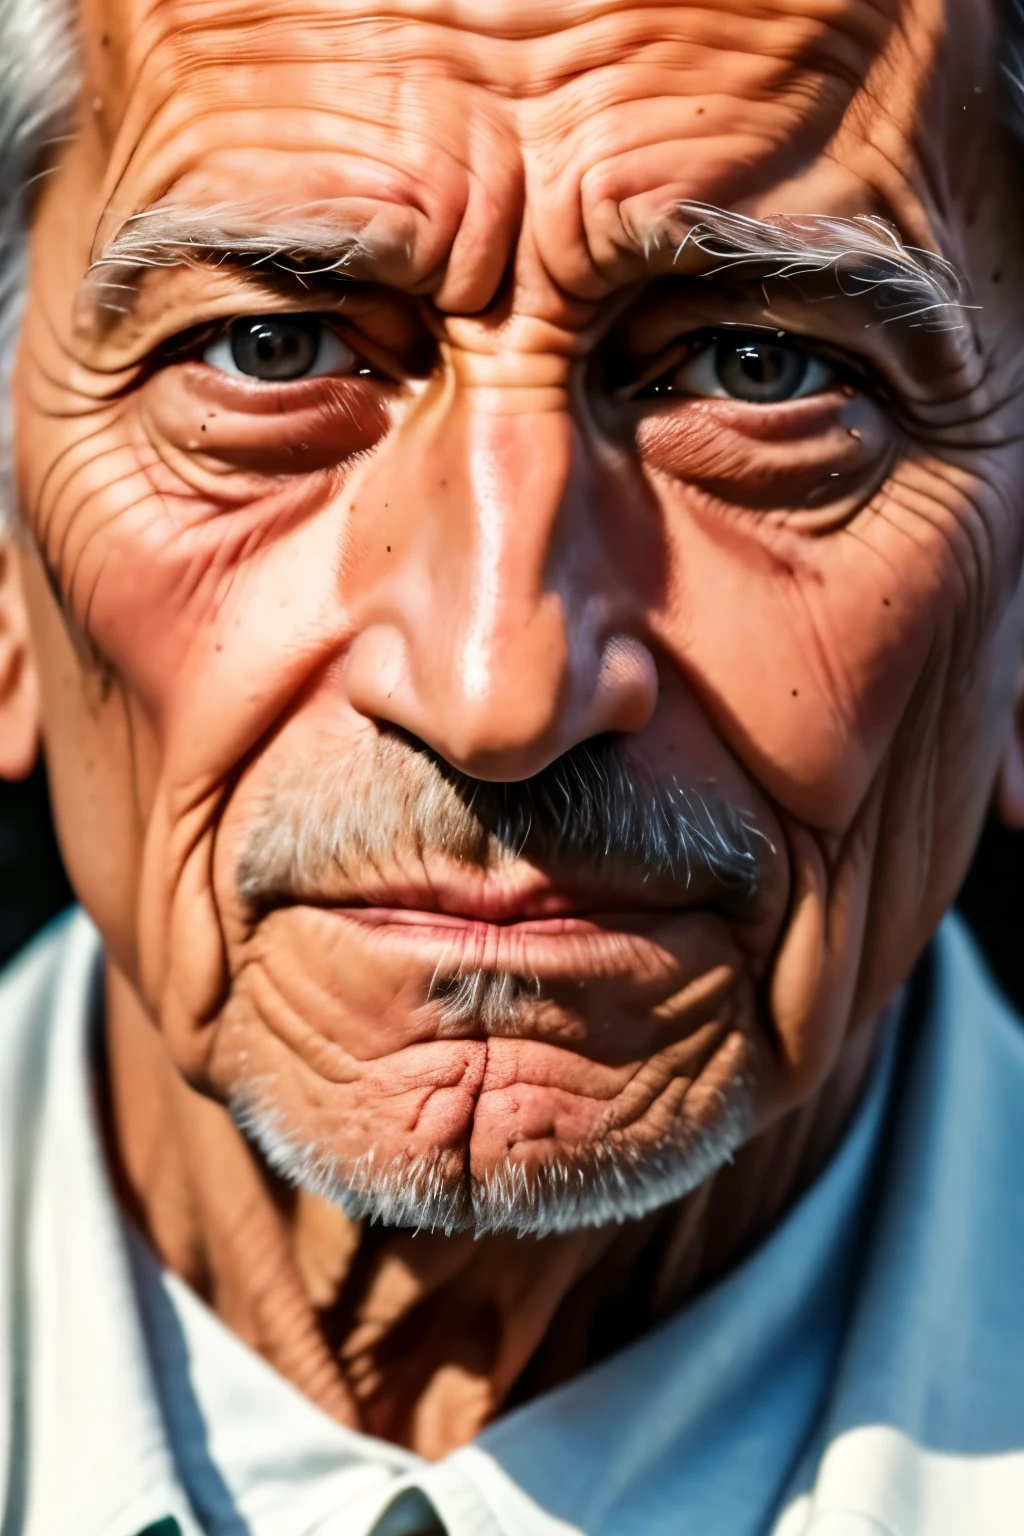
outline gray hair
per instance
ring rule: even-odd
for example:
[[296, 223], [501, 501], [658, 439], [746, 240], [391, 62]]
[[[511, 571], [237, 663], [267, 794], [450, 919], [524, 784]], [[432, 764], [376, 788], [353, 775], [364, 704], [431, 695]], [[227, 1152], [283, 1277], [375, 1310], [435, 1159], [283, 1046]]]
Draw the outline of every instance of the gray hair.
[[676, 1124], [647, 1146], [609, 1137], [550, 1159], [530, 1172], [509, 1153], [481, 1179], [469, 1178], [457, 1155], [441, 1152], [414, 1157], [379, 1158], [372, 1147], [351, 1161], [293, 1134], [271, 1101], [263, 1097], [267, 1084], [250, 1084], [229, 1104], [236, 1123], [270, 1168], [293, 1187], [332, 1203], [355, 1221], [434, 1232], [543, 1237], [635, 1221], [684, 1198], [729, 1163], [751, 1135], [754, 1125], [751, 1084], [739, 1073], [721, 1089], [712, 1090], [713, 1104], [706, 1124], [682, 1114]]
[[25, 243], [28, 201], [31, 185], [53, 143], [67, 126], [78, 83], [71, 16], [65, 0], [0, 0], [0, 530], [6, 509], [13, 504], [9, 485], [11, 420], [7, 402], [22, 309], [26, 261]]
[[305, 765], [297, 782], [274, 784], [253, 823], [235, 874], [240, 905], [254, 918], [278, 904], [314, 897], [336, 873], [357, 879], [362, 871], [386, 868], [400, 855], [416, 863], [439, 856], [482, 871], [524, 859], [546, 867], [632, 877], [651, 887], [714, 892], [733, 907], [747, 910], [756, 900], [764, 871], [761, 865], [776, 849], [750, 816], [722, 796], [714, 784], [683, 786], [673, 774], [659, 779], [631, 758], [627, 748], [610, 736], [580, 743], [529, 779], [504, 783], [477, 781], [455, 770], [429, 748], [396, 731], [383, 731], [317, 773]]
[[[58, 138], [69, 129], [78, 82], [73, 14], [69, 0], [0, 0], [0, 532], [10, 497], [10, 413], [6, 405], [23, 304], [26, 229], [31, 187]], [[1002, 67], [1007, 83], [1007, 116], [1015, 130], [1024, 138], [1024, 0], [1004, 0], [1005, 26]], [[794, 259], [782, 239], [776, 253], [784, 265]]]

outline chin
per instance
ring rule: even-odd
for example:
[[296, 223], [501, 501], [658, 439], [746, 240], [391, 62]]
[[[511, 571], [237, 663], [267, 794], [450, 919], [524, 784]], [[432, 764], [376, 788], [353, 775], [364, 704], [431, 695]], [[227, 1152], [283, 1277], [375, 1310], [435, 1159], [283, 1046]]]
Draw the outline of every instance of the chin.
[[290, 1129], [280, 1111], [251, 1091], [234, 1096], [231, 1107], [235, 1120], [269, 1167], [290, 1185], [338, 1206], [351, 1219], [392, 1227], [483, 1236], [507, 1233], [540, 1237], [608, 1226], [640, 1219], [683, 1197], [708, 1179], [750, 1138], [754, 1123], [753, 1093], [746, 1079], [739, 1074], [711, 1094], [712, 1113], [696, 1119], [683, 1114], [658, 1136], [625, 1129], [599, 1140], [553, 1148], [532, 1156], [520, 1147], [493, 1160], [484, 1170], [469, 1172], [464, 1154], [448, 1147], [421, 1154], [391, 1153], [373, 1146], [349, 1158]]

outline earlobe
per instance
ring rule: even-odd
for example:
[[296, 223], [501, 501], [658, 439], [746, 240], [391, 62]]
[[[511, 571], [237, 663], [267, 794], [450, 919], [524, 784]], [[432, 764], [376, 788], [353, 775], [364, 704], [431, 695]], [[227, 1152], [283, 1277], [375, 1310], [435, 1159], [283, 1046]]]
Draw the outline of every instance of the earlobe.
[[37, 761], [39, 750], [40, 722], [38, 679], [29, 641], [28, 624], [17, 555], [10, 538], [0, 535], [0, 779], [21, 779], [29, 774]]

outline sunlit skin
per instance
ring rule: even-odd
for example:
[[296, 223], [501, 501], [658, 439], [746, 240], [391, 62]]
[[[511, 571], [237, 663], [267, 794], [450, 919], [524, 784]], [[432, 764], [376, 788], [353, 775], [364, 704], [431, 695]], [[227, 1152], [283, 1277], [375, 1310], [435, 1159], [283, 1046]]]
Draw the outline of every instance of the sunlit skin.
[[[825, 1162], [865, 1079], [880, 1016], [956, 891], [995, 785], [1011, 818], [1024, 810], [1014, 719], [1022, 654], [1020, 230], [1012, 155], [996, 122], [995, 20], [978, 0], [604, 5], [594, 2], [363, 4], [112, 3], [83, 5], [85, 68], [80, 127], [43, 183], [32, 226], [30, 289], [15, 388], [18, 494], [26, 533], [5, 561], [0, 639], [0, 771], [26, 771], [41, 727], [69, 874], [107, 943], [110, 1146], [122, 1194], [160, 1252], [237, 1330], [333, 1415], [436, 1455], [468, 1439], [508, 1398], [562, 1378], [619, 1338], [600, 1321], [617, 1295], [642, 1327], [747, 1248]], [[479, 872], [434, 858], [327, 880], [316, 899], [250, 915], [236, 893], [236, 864], [271, 795], [360, 753], [386, 727], [399, 727], [471, 777], [503, 782], [532, 776], [578, 743], [613, 732], [651, 773], [714, 786], [760, 828], [761, 895], [749, 911], [726, 911], [713, 890], [578, 889], [522, 862]], [[346, 1157], [447, 1150], [465, 1177], [480, 1179], [511, 1149], [524, 1166], [616, 1133], [644, 1138], [678, 1117], [710, 1123], [738, 1074], [752, 1092], [756, 1133], [734, 1164], [673, 1210], [639, 1223], [542, 1241], [359, 1232], [323, 1202], [285, 1192], [260, 1165], [222, 1106], [246, 1082], [268, 1083], [289, 1127]], [[887, 322], [827, 273], [795, 282], [678, 255], [673, 211], [689, 199], [755, 216], [876, 214], [965, 273], [974, 305], [951, 329]], [[362, 240], [342, 279], [223, 262], [152, 268], [118, 315], [98, 307], [88, 267], [130, 216], [161, 202], [202, 210], [245, 202], [255, 219], [317, 209]], [[823, 364], [814, 392], [776, 405], [702, 394], [672, 369], [724, 326], [767, 327]], [[331, 318], [344, 367], [276, 385], [221, 370], [211, 349], [231, 319], [286, 311]], [[428, 992], [441, 955], [536, 975], [544, 992], [512, 1039], [443, 1031]]]

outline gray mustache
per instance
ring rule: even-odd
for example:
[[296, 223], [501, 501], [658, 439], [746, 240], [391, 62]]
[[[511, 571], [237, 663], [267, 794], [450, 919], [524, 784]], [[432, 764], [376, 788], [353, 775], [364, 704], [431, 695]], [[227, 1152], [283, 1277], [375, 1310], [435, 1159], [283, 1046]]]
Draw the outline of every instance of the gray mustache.
[[476, 780], [456, 770], [426, 746], [397, 732], [380, 733], [373, 745], [327, 768], [313, 785], [282, 787], [272, 792], [246, 844], [237, 869], [238, 894], [247, 910], [258, 910], [283, 898], [314, 894], [323, 877], [336, 870], [353, 876], [361, 866], [382, 870], [404, 856], [440, 855], [484, 870], [521, 857], [540, 867], [630, 877], [689, 888], [695, 880], [712, 883], [740, 905], [753, 902], [759, 883], [758, 843], [765, 854], [773, 847], [747, 814], [715, 794], [713, 786], [684, 787], [676, 777], [655, 778], [614, 738], [580, 744], [531, 778], [502, 784]]

